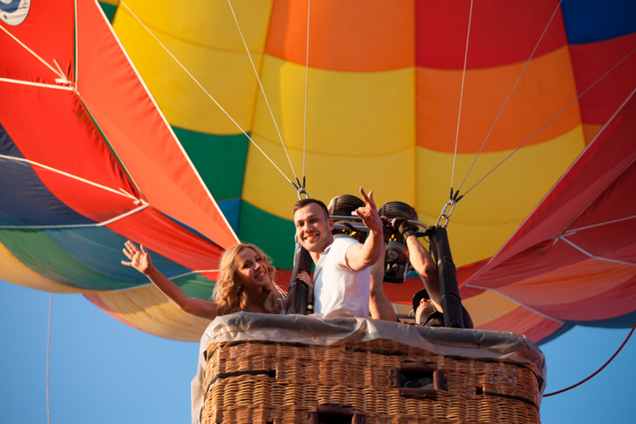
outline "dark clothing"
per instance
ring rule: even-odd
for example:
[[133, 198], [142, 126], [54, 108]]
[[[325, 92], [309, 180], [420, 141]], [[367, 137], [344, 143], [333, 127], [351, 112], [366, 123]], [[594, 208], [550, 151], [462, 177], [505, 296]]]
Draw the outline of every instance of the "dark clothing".
[[[444, 327], [444, 322], [443, 313], [435, 311], [426, 319], [424, 323], [418, 325], [434, 327]], [[469, 329], [475, 328], [474, 327], [472, 320], [466, 308], [462, 306], [462, 315], [464, 323], [464, 328]]]

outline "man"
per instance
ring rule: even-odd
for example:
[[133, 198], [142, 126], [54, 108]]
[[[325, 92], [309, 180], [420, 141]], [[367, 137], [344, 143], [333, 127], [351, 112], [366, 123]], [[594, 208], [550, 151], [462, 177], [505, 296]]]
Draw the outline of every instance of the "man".
[[314, 279], [314, 311], [322, 318], [345, 316], [369, 317], [369, 294], [370, 274], [369, 267], [379, 260], [383, 247], [382, 223], [373, 200], [373, 191], [367, 195], [361, 186], [360, 191], [366, 205], [351, 213], [358, 216], [370, 231], [364, 245], [346, 235], [332, 235], [334, 225], [323, 202], [313, 199], [304, 199], [297, 202], [294, 208], [294, 220], [297, 238], [300, 243], [310, 254], [315, 264]]
[[[426, 287], [415, 294], [412, 299], [413, 311], [415, 315], [415, 324], [429, 326], [444, 326], [443, 312], [437, 267], [432, 257], [417, 237], [418, 226], [410, 223], [404, 218], [395, 218], [391, 220], [384, 216], [382, 218], [387, 228], [387, 238], [383, 241], [387, 242], [389, 233], [397, 232], [408, 250], [409, 261]], [[384, 249], [380, 260], [371, 268], [370, 312], [372, 318], [390, 321], [397, 321], [397, 316], [388, 298], [385, 294], [383, 288], [385, 274], [384, 261]], [[462, 313], [465, 328], [473, 328], [472, 320], [466, 309], [462, 306]]]
[[[415, 324], [440, 327], [444, 325], [440, 286], [437, 267], [432, 257], [416, 236], [418, 228], [415, 224], [411, 224], [405, 218], [397, 218], [392, 221], [393, 228], [396, 228], [402, 237], [409, 253], [409, 261], [424, 283], [425, 289], [419, 291], [414, 295], [412, 300], [415, 317]], [[462, 305], [462, 312], [464, 324], [464, 328], [473, 328], [473, 322], [467, 310]]]

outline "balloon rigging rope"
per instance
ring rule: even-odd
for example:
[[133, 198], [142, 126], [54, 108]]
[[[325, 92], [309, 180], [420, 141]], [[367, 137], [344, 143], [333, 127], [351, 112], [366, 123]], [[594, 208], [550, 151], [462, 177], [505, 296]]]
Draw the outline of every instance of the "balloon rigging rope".
[[49, 229], [65, 229], [88, 228], [103, 227], [132, 215], [140, 212], [150, 206], [147, 202], [141, 201], [142, 205], [125, 213], [116, 216], [107, 220], [90, 224], [80, 224], [58, 225], [0, 225], [0, 229], [14, 229], [19, 230], [38, 229], [42, 230]]
[[18, 80], [6, 78], [0, 78], [0, 82], [4, 82], [6, 83], [22, 85], [38, 87], [70, 91], [75, 91], [74, 87], [70, 86], [55, 85], [46, 83], [40, 83], [29, 81]]
[[234, 9], [233, 8], [231, 0], [228, 0], [228, 4], [230, 8], [239, 33], [258, 83], [271, 117], [280, 140], [284, 151], [289, 163], [295, 179], [298, 180], [297, 176], [282, 136], [278, 125], [264, 88], [261, 81], [259, 74], [256, 68], [249, 49], [242, 31]]
[[[277, 290], [281, 296], [282, 297], [286, 299], [288, 297], [286, 292], [277, 284], [273, 281], [271, 281], [271, 282]], [[278, 272], [280, 272], [279, 270]]]
[[563, 233], [563, 236], [567, 236], [583, 230], [585, 230], [615, 223], [629, 220], [636, 219], [636, 215], [632, 216], [631, 216], [613, 220], [608, 221], [595, 224], [582, 227], [575, 228], [567, 230]]
[[574, 248], [590, 258], [601, 261], [620, 264], [630, 266], [636, 266], [636, 263], [607, 258], [601, 256], [597, 256], [587, 251], [575, 243], [567, 239], [565, 235], [560, 235], [555, 238], [555, 244], [559, 240], [561, 240]]
[[16, 162], [27, 163], [33, 167], [39, 167], [47, 170], [70, 178], [104, 190], [121, 196], [127, 197], [135, 201], [139, 200], [141, 203], [141, 200], [136, 198], [131, 194], [120, 188], [119, 191], [111, 188], [80, 177], [40, 163], [27, 159], [11, 156], [0, 154], [0, 159], [4, 159]]
[[[632, 54], [636, 51], [636, 48], [631, 51], [610, 69], [573, 100], [572, 102], [567, 105], [551, 119], [532, 135], [485, 175], [465, 192], [464, 196], [466, 195], [505, 162], [525, 145], [566, 110], [580, 99], [585, 94], [603, 79]], [[603, 128], [605, 128], [633, 95], [636, 90], [634, 90], [625, 101], [616, 111], [612, 117], [608, 121]], [[601, 130], [597, 135], [597, 137], [603, 131]]]
[[622, 349], [628, 341], [636, 328], [636, 322], [624, 341], [618, 349], [610, 359], [601, 367], [595, 372], [583, 380], [573, 385], [558, 391], [546, 394], [542, 397], [547, 397], [562, 393], [572, 389], [584, 383], [592, 378], [602, 371], [607, 365], [609, 365]]
[[309, 49], [310, 22], [311, 0], [308, 0], [307, 25], [306, 48], [306, 55], [305, 78], [305, 93], [304, 116], [304, 124], [303, 147], [303, 187], [304, 185], [304, 180], [306, 173], [306, 152], [307, 130], [307, 122], [308, 100], [308, 89]]
[[473, 0], [471, 0], [467, 33], [465, 52], [464, 60], [461, 86], [459, 107], [457, 123], [455, 143], [453, 159], [452, 171], [451, 178], [451, 190], [454, 183], [454, 178], [456, 163], [458, 143], [460, 125], [462, 108], [464, 90], [465, 80], [469, 42], [472, 20], [473, 4]]
[[219, 108], [230, 120], [269, 161], [289, 183], [293, 185], [292, 181], [287, 176], [275, 163], [247, 133], [231, 116], [220, 104], [201, 84], [187, 69], [170, 51], [126, 4], [123, 0], [120, 2], [140, 24], [171, 57], [193, 81]]
[[60, 71], [54, 68], [42, 58], [38, 55], [32, 50], [2, 26], [0, 28], [32, 55], [52, 71], [65, 82], [67, 82], [65, 75]]
[[512, 89], [509, 94], [493, 124], [475, 157], [460, 186], [458, 191], [460, 191], [473, 168], [485, 145], [498, 121], [508, 103], [520, 80], [528, 66], [536, 51], [552, 22], [556, 14], [560, 7], [562, 0], [560, 0], [545, 28], [526, 63]]
[[50, 353], [51, 327], [52, 298], [52, 293], [50, 293], [49, 302], [48, 327], [47, 346], [46, 369], [46, 391], [47, 413], [47, 420], [48, 424], [50, 424], [50, 418], [49, 383], [49, 379], [50, 371], [49, 373]]

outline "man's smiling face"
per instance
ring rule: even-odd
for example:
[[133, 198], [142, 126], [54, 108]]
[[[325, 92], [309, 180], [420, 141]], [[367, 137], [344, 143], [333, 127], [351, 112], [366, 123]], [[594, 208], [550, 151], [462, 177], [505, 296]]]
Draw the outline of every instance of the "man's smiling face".
[[303, 247], [310, 252], [320, 254], [333, 242], [332, 229], [333, 231], [333, 222], [329, 218], [321, 206], [315, 203], [311, 203], [294, 212], [294, 221], [296, 228], [296, 236]]

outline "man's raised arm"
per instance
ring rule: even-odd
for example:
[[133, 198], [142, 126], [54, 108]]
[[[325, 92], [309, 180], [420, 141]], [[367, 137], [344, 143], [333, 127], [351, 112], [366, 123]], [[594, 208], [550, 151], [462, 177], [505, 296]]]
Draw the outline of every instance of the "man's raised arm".
[[431, 299], [439, 305], [441, 305], [441, 295], [437, 270], [435, 262], [427, 250], [417, 238], [415, 235], [407, 237], [407, 248], [409, 252], [409, 258], [413, 267], [420, 276]]
[[374, 264], [379, 260], [384, 247], [383, 242], [383, 224], [378, 213], [373, 197], [373, 190], [367, 195], [361, 186], [360, 192], [365, 202], [365, 206], [358, 209], [351, 214], [359, 216], [364, 224], [370, 231], [364, 244], [358, 244], [350, 246], [347, 250], [345, 255], [348, 266], [355, 271], [359, 271], [368, 267]]

